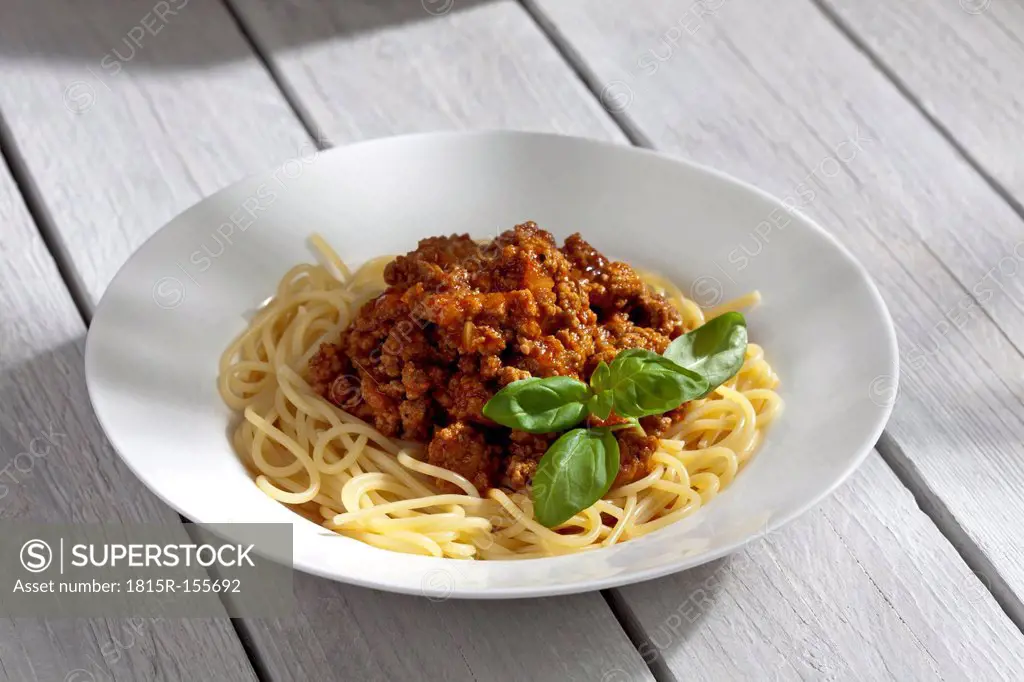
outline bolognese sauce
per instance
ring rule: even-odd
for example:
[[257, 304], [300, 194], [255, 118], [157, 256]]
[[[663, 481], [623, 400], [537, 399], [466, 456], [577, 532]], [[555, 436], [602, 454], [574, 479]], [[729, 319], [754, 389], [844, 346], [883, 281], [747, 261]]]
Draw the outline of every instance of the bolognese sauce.
[[[386, 291], [365, 304], [336, 344], [323, 344], [309, 363], [314, 390], [334, 404], [371, 423], [384, 435], [426, 444], [426, 461], [464, 476], [482, 492], [497, 485], [518, 490], [529, 485], [538, 462], [558, 434], [529, 434], [497, 425], [482, 414], [483, 407], [501, 388], [519, 379], [560, 375], [587, 381], [600, 361], [611, 362], [620, 350], [639, 347], [661, 354], [672, 340], [684, 332], [679, 312], [661, 296], [650, 289], [628, 264], [607, 259], [575, 233], [560, 248], [551, 234], [528, 221], [484, 244], [464, 235], [424, 238], [414, 251], [394, 259], [385, 270]], [[621, 463], [617, 483], [625, 483], [645, 476], [659, 436], [680, 418], [681, 410], [641, 420], [645, 433], [633, 429], [617, 430]]]

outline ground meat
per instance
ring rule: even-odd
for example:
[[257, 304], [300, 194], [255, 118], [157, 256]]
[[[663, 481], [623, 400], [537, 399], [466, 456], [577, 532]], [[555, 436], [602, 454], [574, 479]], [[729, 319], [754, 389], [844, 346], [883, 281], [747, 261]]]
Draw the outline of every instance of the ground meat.
[[407, 363], [403, 368], [402, 375], [402, 379], [406, 394], [409, 399], [417, 399], [426, 394], [434, 387], [430, 375], [427, 370], [412, 363]]
[[[622, 348], [644, 348], [660, 353], [683, 329], [679, 313], [661, 296], [647, 288], [634, 269], [625, 263], [610, 261], [575, 233], [561, 249], [548, 233], [529, 221], [483, 245], [464, 235], [423, 239], [415, 250], [392, 261], [385, 269], [386, 292], [362, 306], [354, 322], [336, 344], [325, 344], [310, 362], [310, 384], [330, 401], [371, 422], [385, 435], [427, 443], [427, 461], [464, 475], [482, 490], [501, 484], [517, 490], [529, 485], [541, 457], [557, 434], [533, 435], [502, 428], [482, 415], [483, 405], [502, 387], [529, 376], [571, 376], [585, 381], [601, 359], [609, 363]], [[635, 430], [617, 431], [622, 463], [618, 483], [645, 476], [658, 436], [678, 417], [645, 418], [646, 436]]]
[[528, 485], [531, 480], [540, 459], [557, 437], [557, 434], [532, 434], [525, 432], [512, 430], [509, 438], [510, 442], [507, 451], [504, 482], [512, 488], [519, 489]]
[[430, 439], [433, 432], [433, 404], [431, 400], [424, 398], [417, 398], [404, 401], [400, 404], [399, 412], [402, 424], [402, 437], [410, 440], [425, 441]]
[[459, 373], [452, 377], [449, 382], [447, 394], [450, 398], [450, 405], [448, 409], [451, 417], [456, 420], [475, 422], [487, 425], [494, 425], [482, 413], [483, 407], [493, 396], [496, 391], [492, 390], [484, 380], [477, 374], [472, 375]]
[[336, 377], [330, 384], [327, 390], [326, 394], [330, 401], [345, 409], [350, 410], [362, 403], [361, 381], [358, 376], [350, 374], [344, 374]]
[[421, 240], [416, 251], [404, 256], [399, 256], [386, 267], [384, 276], [387, 284], [405, 288], [417, 283], [440, 289], [446, 284], [456, 266], [465, 263], [467, 259], [479, 253], [480, 247], [467, 235], [458, 236], [454, 235], [450, 237], [432, 237]]
[[429, 463], [449, 470], [464, 476], [480, 490], [485, 490], [491, 486], [491, 481], [499, 465], [500, 446], [488, 443], [485, 432], [464, 422], [456, 422], [451, 425], [437, 430], [434, 435], [427, 449], [427, 458]]
[[380, 386], [372, 376], [367, 375], [362, 378], [360, 387], [363, 399], [373, 415], [376, 427], [384, 434], [390, 436], [401, 436], [401, 417], [398, 403], [388, 397], [380, 390]]
[[655, 450], [657, 446], [657, 437], [650, 435], [646, 435], [635, 429], [623, 429], [615, 433], [620, 448], [620, 470], [614, 485], [621, 485], [641, 478], [648, 473], [648, 458]]
[[335, 379], [345, 374], [345, 369], [349, 366], [348, 359], [339, 346], [324, 343], [310, 361], [310, 380], [313, 387], [319, 394], [326, 395]]

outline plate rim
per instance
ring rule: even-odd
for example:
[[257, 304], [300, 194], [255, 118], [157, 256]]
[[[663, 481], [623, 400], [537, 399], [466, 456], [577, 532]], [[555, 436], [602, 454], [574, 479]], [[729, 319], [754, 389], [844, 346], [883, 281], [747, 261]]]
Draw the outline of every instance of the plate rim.
[[[777, 531], [829, 498], [862, 464], [875, 447], [891, 417], [896, 400], [890, 400], [881, 406], [870, 432], [865, 432], [863, 439], [865, 443], [829, 483], [790, 512], [772, 517], [761, 532], [755, 532], [714, 550], [680, 558], [652, 568], [641, 569], [597, 579], [587, 578], [572, 583], [496, 588], [458, 587], [447, 589], [421, 585], [417, 588], [349, 575], [342, 576], [296, 556], [293, 545], [291, 568], [346, 584], [438, 600], [457, 599], [518, 599], [584, 593], [643, 582], [697, 567], [736, 552], [756, 539]], [[893, 396], [899, 392], [900, 364], [896, 330], [890, 311], [869, 272], [839, 239], [797, 207], [785, 205], [779, 198], [749, 182], [720, 170], [673, 153], [607, 140], [544, 132], [497, 129], [429, 131], [372, 138], [318, 150], [316, 154], [343, 154], [353, 148], [378, 144], [399, 144], [404, 141], [450, 138], [520, 138], [568, 140], [618, 153], [633, 154], [679, 165], [749, 193], [796, 217], [829, 243], [864, 283], [875, 307], [880, 312], [885, 332], [884, 350], [888, 358]], [[93, 331], [97, 320], [102, 320], [113, 290], [128, 267], [150, 243], [176, 222], [204, 204], [258, 178], [270, 177], [295, 159], [290, 158], [265, 170], [247, 174], [179, 212], [144, 240], [120, 266], [105, 288], [93, 311], [86, 337], [84, 355], [85, 381], [92, 410], [111, 448], [148, 491], [183, 517], [197, 524], [219, 523], [217, 519], [194, 519], [188, 511], [165, 497], [117, 446], [114, 432], [96, 403], [97, 363]], [[555, 562], [566, 557], [548, 557], [529, 560], [533, 562]], [[444, 566], [454, 559], [423, 557]]]

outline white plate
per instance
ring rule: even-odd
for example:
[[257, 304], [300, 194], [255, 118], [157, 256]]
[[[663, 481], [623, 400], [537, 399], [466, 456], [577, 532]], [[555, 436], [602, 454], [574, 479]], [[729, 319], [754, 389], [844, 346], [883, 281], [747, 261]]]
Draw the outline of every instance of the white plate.
[[[86, 372], [92, 404], [111, 442], [138, 477], [163, 500], [195, 522], [273, 522], [294, 524], [294, 566], [324, 577], [385, 590], [438, 597], [501, 598], [573, 593], [641, 581], [698, 565], [731, 552], [811, 508], [850, 475], [874, 445], [891, 410], [898, 370], [895, 334], [883, 301], [863, 268], [824, 230], [764, 193], [717, 172], [643, 150], [560, 136], [503, 132], [415, 135], [356, 144], [292, 162], [273, 172], [247, 179], [193, 206], [149, 239], [119, 272], [102, 299], [87, 337]], [[214, 388], [219, 354], [245, 324], [243, 314], [260, 306], [289, 267], [313, 259], [306, 237], [319, 231], [351, 265], [378, 255], [411, 251], [421, 237], [459, 232], [484, 238], [531, 219], [561, 239], [578, 230], [603, 253], [670, 276], [704, 306], [759, 288], [765, 302], [748, 315], [750, 339], [761, 345], [780, 378], [786, 409], [755, 456], [727, 490], [694, 516], [637, 540], [579, 555], [515, 562], [467, 562], [390, 553], [328, 532], [263, 495], [249, 478], [227, 440], [230, 413]]]

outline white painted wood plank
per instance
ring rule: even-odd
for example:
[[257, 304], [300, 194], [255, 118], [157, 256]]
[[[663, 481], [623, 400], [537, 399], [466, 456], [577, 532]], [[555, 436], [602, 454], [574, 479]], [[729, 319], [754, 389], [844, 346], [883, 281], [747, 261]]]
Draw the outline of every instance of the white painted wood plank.
[[[0, 519], [40, 522], [145, 522], [179, 525], [178, 516], [148, 493], [105, 442], [86, 396], [82, 363], [85, 328], [53, 262], [38, 235], [5, 164], [0, 163], [0, 303]], [[197, 620], [139, 619], [0, 619], [0, 680], [14, 682], [163, 679], [255, 680], [255, 676], [228, 617]], [[34, 444], [38, 457], [24, 454], [36, 438], [50, 439], [47, 445]], [[181, 542], [188, 541], [184, 528], [180, 528]], [[212, 594], [214, 608], [221, 606]]]
[[[392, 0], [337, 3], [320, 0], [293, 0], [287, 4], [270, 0], [230, 0], [302, 108], [330, 145], [400, 133], [463, 128], [504, 128], [561, 132], [580, 136], [623, 139], [621, 133], [514, 0], [425, 0], [421, 3]], [[438, 13], [448, 7], [446, 14], [431, 15], [424, 7]]]
[[[546, 23], [584, 62], [596, 88], [631, 128], [657, 148], [680, 153], [747, 179], [780, 196], [788, 196], [842, 240], [869, 269], [882, 290], [897, 325], [903, 361], [902, 388], [889, 429], [891, 457], [905, 476], [921, 487], [922, 501], [943, 524], [985, 554], [972, 558], [995, 566], [984, 578], [1022, 621], [1019, 595], [1024, 586], [1019, 538], [1022, 530], [1024, 358], [991, 318], [996, 317], [1008, 330], [1024, 324], [1015, 302], [1021, 282], [1017, 275], [986, 275], [1009, 255], [1008, 273], [1024, 232], [1020, 219], [901, 95], [808, 1], [788, 0], [767, 4], [744, 0], [697, 4], [681, 0], [658, 0], [628, 7], [610, 1], [534, 0]], [[857, 556], [874, 580], [887, 572], [881, 552]], [[758, 257], [771, 258], [771, 236], [744, 246]], [[869, 140], [854, 157], [851, 146], [838, 147], [858, 131]], [[890, 387], [883, 378], [864, 389], [884, 400]]]
[[[966, 654], [946, 655], [943, 648], [960, 648], [979, 637], [1019, 655], [1023, 651], [1020, 635], [933, 525], [909, 504], [906, 492], [887, 468], [875, 461], [867, 483], [851, 483], [855, 492], [877, 484], [892, 494], [854, 509], [831, 501], [828, 512], [818, 512], [802, 527], [781, 532], [779, 541], [798, 553], [781, 566], [775, 558], [755, 554], [752, 567], [740, 570], [741, 578], [723, 587], [713, 617], [745, 625], [729, 635], [696, 625], [664, 655], [669, 668], [680, 676], [696, 676], [692, 661], [708, 662], [707, 680], [767, 671], [779, 679], [789, 679], [800, 671], [814, 670], [815, 659], [807, 655], [809, 645], [825, 650], [827, 665], [837, 671], [908, 670], [937, 656], [942, 671], [955, 679], [976, 662], [984, 671], [999, 671], [1008, 665], [999, 659], [989, 665]], [[592, 108], [586, 101], [567, 105], [547, 94], [554, 90], [578, 92], [579, 85], [566, 68], [548, 67], [528, 74], [541, 105], [516, 92], [517, 80], [493, 82], [482, 76], [464, 76], [471, 89], [448, 75], [454, 70], [470, 73], [497, 53], [536, 61], [552, 53], [530, 37], [529, 50], [507, 40], [510, 35], [523, 42], [535, 32], [520, 24], [518, 8], [510, 2], [475, 5], [426, 22], [415, 22], [395, 10], [395, 3], [377, 3], [374, 10], [359, 6], [303, 1], [301, 12], [289, 12], [287, 6], [258, 0], [235, 0], [239, 12], [300, 105], [333, 142], [440, 127], [488, 127], [514, 114], [549, 123], [539, 129], [566, 130], [567, 122], [556, 112], [547, 113], [547, 102], [558, 101], [560, 107], [572, 106], [572, 121], [590, 120]], [[899, 620], [902, 609], [912, 610], [906, 625], [892, 633], [882, 653], [860, 650], [863, 637], [878, 636], [879, 629], [865, 630], [860, 641], [847, 627], [838, 643], [825, 628], [826, 620], [801, 622], [807, 592], [827, 596], [828, 603], [854, 618], [871, 621], [879, 604], [887, 599], [893, 604], [876, 620], [884, 625]], [[700, 574], [688, 574], [614, 592], [618, 601], [638, 615], [638, 624], [653, 639], [660, 623], [672, 615], [664, 606], [678, 607], [684, 588]], [[936, 591], [972, 591], [966, 625], [936, 628], [918, 614], [962, 617], [949, 601], [915, 585], [934, 579]], [[898, 516], [911, 516], [921, 532], [898, 530], [875, 542], [860, 529], [863, 523], [879, 529]], [[630, 36], [635, 5], [618, 5], [614, 12], [602, 5], [595, 10], [613, 16], [614, 35]], [[755, 645], [750, 638], [772, 634], [779, 624], [789, 629], [802, 624], [800, 633], [778, 638], [774, 648]], [[441, 61], [423, 57], [457, 40], [462, 55]], [[775, 618], [760, 606], [773, 600], [796, 616]], [[572, 131], [599, 138], [608, 129], [605, 121]], [[824, 551], [814, 536], [833, 526], [837, 527]], [[920, 554], [902, 550], [903, 542], [920, 542]], [[573, 9], [584, 16], [595, 6], [576, 3]], [[404, 72], [409, 63], [425, 64], [413, 75]], [[798, 558], [817, 556], [813, 570]], [[359, 64], [359, 70], [341, 70], [335, 64]], [[757, 576], [769, 572], [774, 579], [757, 584]], [[488, 106], [515, 106], [505, 111], [489, 111]], [[832, 549], [845, 544], [852, 548], [838, 555]], [[640, 652], [659, 667], [649, 648]], [[614, 667], [605, 672], [609, 680], [618, 679]], [[544, 117], [528, 112], [528, 105], [540, 109]], [[995, 630], [986, 640], [975, 631]], [[668, 111], [683, 108], [665, 100]], [[844, 491], [842, 499], [856, 499], [856, 494]], [[476, 117], [450, 113], [473, 110]], [[925, 566], [914, 565], [921, 556], [928, 558]], [[827, 561], [829, 570], [823, 575], [819, 567]], [[807, 145], [816, 142], [805, 132]], [[849, 587], [835, 592], [836, 583]], [[374, 103], [388, 101], [384, 110]]]
[[142, 4], [113, 0], [99, 0], [86, 5], [72, 0], [4, 0], [0, 22], [0, 110], [41, 196], [88, 299], [94, 304], [120, 265], [152, 233], [185, 208], [234, 181], [284, 160], [313, 151], [307, 134], [251, 50], [219, 0], [176, 0]]
[[299, 603], [316, 605], [316, 609], [308, 608], [297, 618], [274, 622], [250, 635], [267, 660], [271, 679], [303, 681], [321, 679], [390, 681], [395, 680], [516, 680], [600, 682], [653, 679], [643, 660], [627, 638], [599, 593], [531, 600], [433, 602], [420, 597], [410, 597], [336, 585], [327, 590], [320, 582], [295, 580]]
[[[427, 670], [436, 674], [467, 678], [471, 675], [486, 674], [489, 670], [514, 671], [507, 660], [501, 660], [501, 666], [493, 664], [494, 653], [485, 647], [475, 648], [470, 644], [476, 640], [460, 632], [452, 636], [452, 641], [462, 644], [467, 660], [472, 662], [468, 668], [456, 668], [452, 662], [453, 656], [432, 656], [426, 660], [402, 658], [402, 653], [391, 655], [384, 653], [374, 644], [384, 639], [399, 641], [411, 641], [409, 637], [423, 637], [418, 631], [429, 630], [432, 636], [440, 621], [433, 612], [423, 615], [430, 603], [357, 590], [350, 590], [335, 585], [336, 593], [325, 594], [316, 585], [323, 581], [308, 580], [299, 583], [300, 594], [311, 588], [320, 608], [327, 613], [321, 617], [305, 614], [295, 621], [275, 623], [260, 631], [261, 624], [247, 622], [246, 628], [256, 628], [255, 634], [265, 633], [262, 640], [257, 640], [257, 647], [265, 659], [279, 663], [290, 662], [294, 669], [285, 672], [297, 679], [315, 679], [318, 674], [335, 674], [343, 670], [382, 679], [414, 669]], [[477, 94], [481, 83], [487, 83], [487, 78], [477, 78], [474, 93], [460, 95], [458, 90], [442, 90], [442, 94], [425, 95], [420, 89], [419, 81], [407, 82], [397, 81], [394, 89], [406, 89], [411, 92], [409, 101], [414, 105], [406, 104], [409, 113], [399, 122], [403, 125], [390, 130], [383, 126], [371, 134], [383, 134], [387, 132], [404, 132], [415, 127], [426, 118], [438, 115], [439, 107], [449, 107], [460, 98], [471, 97], [479, 108], [492, 100], [503, 104], [508, 101], [499, 97], [483, 97]], [[573, 621], [565, 615], [566, 604], [560, 603], [555, 605], [561, 620], [551, 623], [550, 612], [529, 602], [523, 602], [529, 608], [516, 622], [516, 629], [541, 629], [539, 641], [546, 643], [554, 641], [560, 623], [563, 630]], [[520, 108], [528, 110], [521, 116], [534, 118], [535, 123], [509, 127], [545, 127], [541, 115], [548, 119], [548, 124], [557, 129], [569, 130], [581, 111], [586, 115], [594, 109], [583, 100], [583, 108], [571, 117], [562, 117], [559, 112], [536, 114], [536, 103], [528, 106], [523, 100], [517, 103]], [[349, 622], [367, 623], [367, 611], [379, 615], [375, 625], [360, 629], [365, 642], [360, 656], [353, 656], [337, 643], [356, 641], [356, 633], [348, 632], [347, 636], [339, 636], [334, 623], [342, 618]], [[452, 607], [454, 615], [445, 613], [445, 624], [456, 618], [467, 618], [477, 630], [485, 624], [494, 625], [485, 606], [472, 605], [468, 609], [462, 603], [451, 603], [433, 607], [437, 609]], [[625, 664], [623, 680], [640, 673], [635, 656], [623, 664], [617, 661], [609, 665], [602, 661], [594, 661], [605, 671], [595, 676], [592, 669], [571, 668], [568, 672], [582, 677], [599, 678], [607, 673], [617, 675], [616, 669]], [[857, 572], [866, 570], [877, 581], [876, 574], [883, 574], [884, 567], [871, 562], [871, 551], [866, 550], [856, 559], [875, 570], [862, 569], [856, 561], [847, 561], [835, 569], [847, 580], [852, 581]], [[531, 667], [524, 671], [542, 679], [547, 670], [536, 661], [536, 649], [521, 645], [508, 647], [514, 652], [521, 653]], [[432, 123], [429, 127], [454, 127], [476, 125], [469, 117], [461, 118], [443, 114], [441, 122]], [[344, 141], [346, 126], [336, 124], [328, 128], [333, 119], [325, 121], [314, 119], [329, 132], [328, 137]], [[593, 114], [600, 125], [592, 130], [576, 130], [572, 132], [598, 135], [607, 128], [608, 122]], [[550, 89], [572, 88], [576, 84], [565, 70], [565, 81], [561, 84], [556, 81]], [[426, 81], [433, 88], [450, 81], [445, 77], [435, 75]], [[364, 126], [373, 126], [379, 119], [371, 112], [363, 115]], [[741, 610], [749, 603], [751, 595], [739, 594], [736, 598]], [[851, 669], [866, 670], [872, 669], [866, 661], [847, 664]], [[473, 15], [461, 15], [456, 11], [446, 20], [465, 22]], [[426, 113], [418, 114], [415, 105], [417, 101], [422, 108], [424, 101], [429, 105]], [[793, 643], [794, 648], [786, 652], [787, 657], [799, 657], [800, 651]], [[427, 642], [428, 651], [439, 646], [439, 639], [432, 639]], [[495, 49], [492, 44], [476, 48], [485, 54]], [[799, 594], [786, 592], [785, 602], [800, 598]], [[905, 644], [911, 637], [905, 634], [895, 640], [897, 644]], [[858, 599], [851, 596], [847, 609], [855, 609]], [[361, 58], [360, 64], [366, 61], [366, 56], [354, 52], [349, 59]], [[342, 107], [335, 115], [341, 117], [353, 115]], [[383, 632], [395, 632], [394, 637], [370, 636]], [[563, 658], [561, 665], [571, 665], [575, 658]], [[467, 32], [466, 24], [462, 22], [458, 33], [463, 34]], [[487, 633], [490, 639], [500, 639], [502, 635]], [[373, 598], [368, 609], [361, 600]], [[372, 98], [363, 96], [359, 102], [373, 102]], [[506, 112], [495, 112], [487, 115], [496, 118]], [[285, 45], [301, 44], [301, 41], [285, 41]], [[573, 648], [570, 643], [560, 645], [560, 649]], [[787, 575], [783, 586], [791, 581], [794, 576]], [[489, 120], [479, 124], [487, 126], [496, 125]], [[704, 655], [711, 655], [711, 647], [704, 649]], [[330, 63], [321, 65], [325, 73], [334, 73], [325, 69]], [[357, 129], [355, 134], [349, 133], [352, 139], [360, 136]], [[400, 613], [403, 617], [395, 619], [392, 613]], [[567, 673], [556, 666], [550, 670]], [[280, 644], [282, 637], [287, 642], [287, 646]], [[382, 609], [381, 600], [389, 605]], [[810, 580], [815, 580], [817, 575], [811, 574]], [[424, 624], [423, 618], [428, 618], [428, 624]], [[413, 611], [412, 615], [407, 615], [405, 611]], [[465, 615], [471, 608], [473, 613]], [[673, 589], [670, 583], [667, 590]], [[588, 606], [595, 602], [587, 601]], [[344, 94], [339, 90], [335, 94]], [[797, 576], [809, 579], [801, 574]], [[296, 664], [303, 667], [294, 668]]]
[[[136, 10], [114, 2], [85, 6], [66, 3], [59, 11], [23, 0], [11, 20], [0, 22], [0, 65], [19, 73], [0, 89], [0, 112], [12, 130], [16, 149], [70, 263], [82, 280], [90, 306], [132, 249], [171, 216], [240, 175], [310, 150], [308, 138], [219, 5], [193, 0], [115, 76], [95, 68], [101, 80], [74, 87], [68, 100], [73, 108], [91, 104], [77, 115], [67, 111], [59, 93], [82, 74], [94, 54], [97, 61], [141, 20]], [[263, 667], [274, 680], [371, 679], [484, 679], [599, 680], [606, 669], [622, 670], [628, 679], [650, 679], [649, 671], [599, 594], [503, 605], [450, 602], [442, 604], [374, 592], [298, 574], [295, 579], [299, 615], [288, 620], [240, 620]], [[551, 117], [571, 128], [573, 115], [590, 111], [590, 121], [616, 130], [579, 85], [575, 100], [586, 105], [564, 114], [556, 98], [544, 107], [541, 98], [555, 94], [572, 75], [566, 72], [545, 94], [523, 89], [508, 95], [520, 97], [521, 122], [540, 128]], [[522, 14], [508, 28], [531, 38], [523, 47], [541, 49], [547, 64], [565, 68]], [[512, 50], [497, 61], [483, 63], [488, 68], [507, 68]], [[62, 58], [51, 60], [35, 53], [43, 45]], [[463, 77], [456, 73], [445, 87], [456, 87]], [[472, 76], [485, 82], [497, 76], [489, 72]]]
[[783, 679], [880, 680], [946, 679], [1015, 680], [1024, 675], [1024, 638], [991, 597], [984, 584], [969, 569], [876, 453], [849, 482], [817, 509], [737, 555], [673, 577], [620, 590], [621, 599], [632, 619], [646, 627], [647, 639], [639, 645], [644, 658], [686, 680]]
[[1020, 202], [1024, 205], [1024, 162], [1016, 152], [1024, 135], [1024, 5], [1018, 2], [995, 0], [961, 0], [954, 2], [915, 0], [893, 3], [876, 0], [821, 0], [826, 7], [886, 66], [930, 115], [934, 117], [973, 158]]
[[[621, 105], [619, 90], [630, 98], [623, 115], [657, 146], [675, 150], [713, 165], [727, 162], [734, 173], [762, 184], [783, 195], [794, 193], [804, 181], [818, 194], [806, 207], [797, 195], [797, 206], [811, 212], [831, 210], [822, 197], [842, 189], [853, 198], [843, 198], [842, 216], [859, 219], [912, 268], [919, 260], [939, 258], [1002, 330], [1013, 340], [1024, 337], [1024, 244], [1024, 224], [1013, 211], [993, 200], [993, 192], [865, 58], [834, 29], [809, 0], [788, 0], [780, 6], [763, 26], [746, 10], [751, 0], [717, 0], [695, 5], [679, 0], [657, 0], [636, 16], [618, 7], [611, 20], [604, 11], [580, 12], [578, 28], [558, 26], [582, 40], [584, 33], [593, 36], [584, 57], [613, 109]], [[870, 140], [862, 145], [867, 153], [837, 169], [836, 147], [859, 131]], [[617, 50], [602, 50], [591, 29], [612, 30], [614, 24]], [[938, 301], [943, 313], [961, 303], [962, 295]], [[955, 323], [982, 311], [954, 310]], [[729, 125], [743, 126], [744, 137], [735, 140]], [[819, 30], [790, 32], [807, 21]], [[691, 60], [705, 53], [723, 64]], [[561, 10], [563, 17], [578, 6], [569, 1]], [[917, 245], [904, 243], [906, 234], [917, 236]], [[923, 344], [910, 359], [931, 349]], [[875, 196], [885, 202], [866, 209]], [[872, 154], [873, 145], [885, 150], [883, 154]], [[850, 145], [837, 152], [852, 155]], [[881, 121], [879, 106], [887, 107]]]

